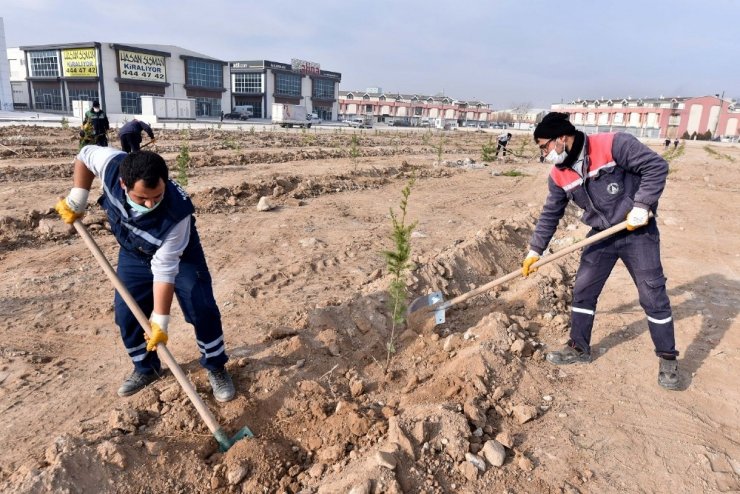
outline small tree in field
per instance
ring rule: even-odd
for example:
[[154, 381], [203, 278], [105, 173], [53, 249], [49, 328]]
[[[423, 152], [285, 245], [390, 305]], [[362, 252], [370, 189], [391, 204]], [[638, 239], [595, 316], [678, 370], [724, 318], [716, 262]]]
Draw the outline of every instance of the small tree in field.
[[183, 144], [181, 148], [180, 152], [176, 158], [178, 173], [176, 180], [180, 185], [184, 187], [188, 185], [188, 181], [187, 170], [189, 166], [190, 160], [189, 149], [187, 144]]
[[387, 353], [385, 367], [387, 373], [391, 358], [396, 351], [395, 343], [396, 329], [404, 323], [408, 294], [403, 278], [406, 271], [410, 266], [411, 245], [410, 241], [411, 235], [418, 222], [406, 225], [406, 219], [408, 199], [415, 180], [413, 176], [402, 190], [402, 198], [399, 208], [401, 212], [400, 219], [391, 207], [390, 212], [393, 228], [391, 237], [394, 243], [394, 250], [383, 251], [388, 269], [392, 276], [389, 288], [389, 306], [391, 310], [392, 320], [391, 331], [386, 346]]
[[357, 169], [358, 159], [361, 154], [359, 146], [359, 140], [356, 134], [352, 134], [351, 140], [349, 154], [355, 169]]

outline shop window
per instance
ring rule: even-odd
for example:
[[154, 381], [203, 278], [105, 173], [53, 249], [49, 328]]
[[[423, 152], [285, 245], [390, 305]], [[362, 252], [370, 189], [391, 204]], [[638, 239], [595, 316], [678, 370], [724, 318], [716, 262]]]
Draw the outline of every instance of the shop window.
[[313, 79], [313, 88], [312, 95], [314, 98], [325, 99], [334, 99], [335, 89], [335, 85], [334, 81], [324, 79], [320, 79], [316, 78], [318, 79]]
[[196, 116], [200, 116], [215, 117], [220, 116], [221, 110], [221, 98], [216, 98], [196, 97]]
[[262, 84], [262, 73], [236, 73], [234, 81], [234, 92], [239, 93], [258, 94], [263, 93]]
[[296, 74], [278, 72], [275, 75], [275, 94], [282, 96], [286, 96], [301, 97], [301, 76]]
[[161, 94], [149, 93], [143, 92], [121, 91], [121, 103], [122, 113], [127, 114], [142, 114], [141, 96], [161, 96]]
[[223, 67], [221, 63], [210, 62], [203, 60], [198, 60], [188, 59], [186, 62], [186, 82], [188, 85], [208, 88], [223, 88]]
[[61, 111], [63, 110], [61, 92], [59, 88], [34, 88], [34, 108], [37, 110], [44, 110]]
[[59, 75], [58, 59], [57, 52], [53, 50], [46, 51], [41, 51], [29, 52], [31, 75], [33, 77], [58, 77]]

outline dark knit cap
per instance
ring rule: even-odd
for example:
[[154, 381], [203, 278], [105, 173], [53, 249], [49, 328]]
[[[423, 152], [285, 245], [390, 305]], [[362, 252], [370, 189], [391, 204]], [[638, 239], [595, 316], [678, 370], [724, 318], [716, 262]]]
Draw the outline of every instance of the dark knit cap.
[[569, 117], [568, 113], [552, 112], [547, 114], [534, 130], [534, 139], [552, 139], [566, 135], [575, 135], [577, 129], [569, 122]]

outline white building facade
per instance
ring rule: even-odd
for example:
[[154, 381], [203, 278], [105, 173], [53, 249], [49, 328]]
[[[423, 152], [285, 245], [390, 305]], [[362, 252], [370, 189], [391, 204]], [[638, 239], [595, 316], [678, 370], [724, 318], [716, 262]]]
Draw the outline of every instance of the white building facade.
[[250, 105], [254, 108], [253, 118], [272, 118], [271, 112], [273, 103], [305, 105], [308, 113], [314, 113], [323, 120], [336, 120], [339, 112], [339, 84], [341, 80], [341, 73], [321, 69], [318, 63], [294, 59], [289, 63], [277, 62], [266, 60], [239, 61], [230, 63], [230, 91], [233, 106]]
[[[172, 98], [189, 98], [195, 100], [196, 117], [217, 117], [230, 103], [228, 63], [202, 54], [171, 45], [126, 45], [114, 43], [89, 42], [69, 44], [30, 46], [7, 50], [12, 74], [25, 74], [22, 81], [13, 80], [16, 107], [49, 112], [71, 113], [75, 100], [88, 101], [98, 100], [109, 116], [141, 115], [141, 96], [156, 96]], [[25, 85], [25, 94], [16, 86]]]
[[[4, 57], [0, 57], [0, 110], [7, 111], [13, 111], [13, 99], [10, 81], [10, 68], [8, 59]], [[4, 25], [3, 18], [0, 17], [0, 53], [6, 53], [6, 47]]]

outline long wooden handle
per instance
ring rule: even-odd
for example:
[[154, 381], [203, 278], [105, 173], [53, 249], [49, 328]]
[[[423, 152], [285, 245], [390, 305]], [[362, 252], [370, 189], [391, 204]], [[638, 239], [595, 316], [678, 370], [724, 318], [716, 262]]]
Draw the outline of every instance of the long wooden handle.
[[[539, 260], [532, 265], [532, 268], [537, 268], [556, 260], [576, 250], [581, 249], [623, 230], [627, 228], [627, 220], [620, 223], [598, 233], [590, 237]], [[430, 310], [444, 310], [477, 295], [518, 277], [523, 275], [521, 268], [508, 274], [441, 304], [435, 307], [434, 305], [429, 307]]]
[[[114, 286], [147, 334], [151, 336], [151, 329], [149, 321], [131, 294], [118, 277], [115, 271], [81, 221], [77, 219], [74, 223], [75, 228]], [[165, 345], [160, 344], [156, 347], [158, 354], [167, 365], [181, 386], [212, 433], [216, 434], [221, 428], [215, 418], [200, 397], [189, 380]]]

